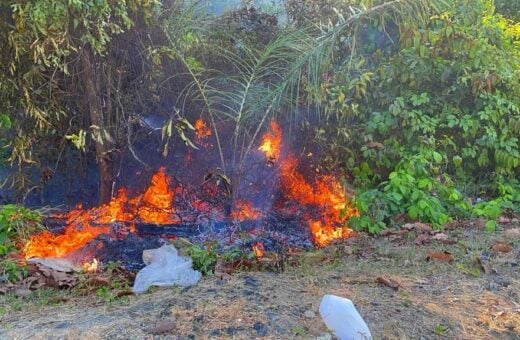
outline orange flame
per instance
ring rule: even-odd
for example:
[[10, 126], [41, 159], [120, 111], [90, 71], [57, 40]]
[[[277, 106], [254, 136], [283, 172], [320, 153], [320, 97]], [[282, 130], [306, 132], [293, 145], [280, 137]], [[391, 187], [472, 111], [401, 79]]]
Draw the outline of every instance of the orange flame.
[[273, 120], [270, 124], [270, 130], [263, 136], [261, 145], [258, 149], [263, 152], [270, 161], [274, 161], [280, 157], [281, 148], [282, 140], [282, 132], [277, 122]]
[[194, 124], [196, 139], [197, 144], [198, 144], [202, 146], [206, 146], [208, 144], [204, 141], [213, 134], [212, 133], [211, 129], [207, 126], [205, 121], [201, 119], [197, 119]]
[[240, 222], [242, 221], [249, 220], [254, 220], [260, 218], [261, 214], [260, 211], [252, 207], [251, 203], [240, 200], [238, 200], [235, 204], [235, 206], [233, 210], [230, 215], [232, 219], [233, 219]]
[[264, 245], [260, 242], [256, 242], [256, 243], [252, 245], [252, 249], [256, 257], [256, 258], [260, 258], [264, 256], [265, 252], [265, 250]]
[[132, 200], [132, 203], [137, 203], [139, 206], [137, 213], [141, 221], [146, 223], [163, 224], [171, 224], [176, 222], [173, 216], [174, 212], [173, 205], [174, 192], [170, 188], [170, 180], [165, 172], [165, 168], [161, 167], [152, 177], [151, 184], [147, 189], [143, 195]]
[[[288, 155], [280, 164], [280, 174], [282, 187], [286, 196], [302, 205], [310, 205], [319, 207], [320, 211], [320, 220], [309, 217], [308, 223], [315, 244], [319, 246], [325, 246], [335, 240], [347, 238], [352, 235], [352, 230], [345, 226], [347, 220], [351, 217], [360, 215], [357, 211], [349, 205], [343, 186], [333, 176], [325, 175], [317, 178], [314, 185], [309, 184], [302, 174], [297, 171], [298, 162], [292, 155]], [[264, 150], [276, 150], [276, 148], [269, 148], [275, 144], [265, 141], [271, 141], [273, 136], [276, 136], [277, 145], [281, 145], [282, 137], [281, 131], [276, 123], [271, 122], [271, 130], [264, 136], [261, 148], [265, 153], [268, 158], [275, 157], [279, 157], [279, 151], [275, 156]]]
[[75, 223], [67, 226], [64, 233], [59, 235], [55, 235], [47, 231], [41, 233], [32, 237], [26, 244], [23, 251], [26, 258], [39, 257], [54, 257], [58, 258], [63, 257], [79, 249], [99, 235], [110, 231], [108, 227], [93, 227], [89, 225], [86, 225], [81, 228]]
[[107, 225], [114, 222], [125, 222], [132, 223], [129, 230], [136, 231], [133, 223], [137, 219], [145, 223], [164, 224], [175, 223], [173, 204], [174, 193], [170, 188], [170, 179], [166, 174], [164, 168], [160, 168], [153, 176], [150, 185], [143, 194], [129, 200], [125, 189], [121, 188], [113, 199], [109, 203], [86, 210], [79, 206], [67, 213], [56, 216], [67, 219], [65, 231], [58, 236], [47, 231], [32, 236], [25, 245], [23, 251], [25, 258], [40, 257], [64, 257], [81, 248], [101, 234], [109, 233], [110, 229]]
[[88, 272], [95, 272], [98, 270], [99, 264], [98, 260], [95, 258], [90, 262], [86, 262], [82, 264], [82, 267], [83, 271]]

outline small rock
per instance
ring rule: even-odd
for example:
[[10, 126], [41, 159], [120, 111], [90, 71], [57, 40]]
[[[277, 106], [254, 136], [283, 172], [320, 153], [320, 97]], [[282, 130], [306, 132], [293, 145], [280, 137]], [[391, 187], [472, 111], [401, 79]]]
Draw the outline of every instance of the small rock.
[[305, 311], [304, 316], [308, 319], [312, 319], [316, 317], [314, 316], [316, 316], [314, 312], [310, 310], [306, 310], [308, 311]]
[[256, 322], [253, 326], [253, 328], [259, 336], [263, 336], [261, 337], [267, 336], [268, 332], [268, 329], [266, 325], [261, 322]]

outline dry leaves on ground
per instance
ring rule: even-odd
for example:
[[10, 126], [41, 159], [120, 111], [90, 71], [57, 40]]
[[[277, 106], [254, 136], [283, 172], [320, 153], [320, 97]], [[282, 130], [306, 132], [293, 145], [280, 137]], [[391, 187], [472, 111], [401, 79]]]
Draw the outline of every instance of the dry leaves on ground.
[[391, 288], [395, 290], [398, 290], [400, 286], [401, 286], [399, 282], [387, 276], [380, 276], [376, 278], [376, 282], [380, 284], [384, 285]]
[[440, 262], [452, 262], [454, 259], [453, 255], [450, 253], [446, 251], [444, 252], [429, 252], [426, 258], [426, 261], [430, 261], [432, 260]]
[[416, 245], [422, 245], [428, 243], [430, 243], [430, 236], [427, 234], [420, 234], [415, 238], [414, 243]]
[[495, 253], [508, 253], [512, 251], [513, 250], [512, 246], [509, 245], [504, 243], [495, 243], [491, 248], [491, 250]]

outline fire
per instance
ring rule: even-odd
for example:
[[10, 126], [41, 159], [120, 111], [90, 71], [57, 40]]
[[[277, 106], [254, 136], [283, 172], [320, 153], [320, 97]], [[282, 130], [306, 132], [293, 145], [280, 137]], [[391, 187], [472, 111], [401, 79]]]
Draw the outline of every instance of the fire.
[[253, 244], [252, 249], [256, 257], [256, 258], [260, 258], [264, 256], [265, 252], [265, 250], [264, 245], [260, 242], [255, 242], [257, 243]]
[[270, 161], [276, 161], [280, 156], [282, 140], [282, 132], [277, 122], [273, 120], [270, 124], [270, 130], [263, 136], [261, 145], [258, 149], [263, 152]]
[[[58, 217], [67, 219], [63, 234], [56, 235], [47, 231], [34, 235], [25, 245], [23, 251], [25, 257], [64, 257], [78, 250], [98, 236], [110, 232], [111, 224], [115, 222], [124, 222], [130, 232], [135, 232], [135, 223], [147, 223], [161, 225], [180, 223], [179, 213], [185, 210], [184, 204], [175, 208], [175, 198], [179, 202], [185, 195], [180, 186], [175, 191], [165, 168], [161, 167], [152, 177], [151, 182], [144, 192], [131, 198], [124, 188], [119, 189], [115, 197], [106, 204], [89, 209], [80, 206]], [[307, 181], [304, 175], [298, 171], [298, 161], [292, 154], [281, 156], [283, 137], [281, 127], [274, 121], [270, 121], [270, 129], [263, 137], [260, 149], [268, 159], [271, 165], [276, 161], [282, 191], [285, 197], [300, 205], [315, 244], [322, 247], [336, 240], [350, 237], [353, 231], [345, 225], [350, 217], [358, 216], [358, 212], [351, 206], [344, 189], [338, 179], [330, 175], [319, 175], [313, 182]], [[248, 221], [262, 218], [262, 212], [252, 206], [250, 202], [243, 200], [236, 200], [230, 216], [235, 222]], [[212, 219], [224, 220], [224, 210], [205, 200], [189, 196], [190, 206], [200, 212], [208, 213]], [[207, 127], [205, 122], [199, 119], [195, 123], [197, 137], [203, 139], [211, 136], [211, 130]], [[206, 184], [202, 187], [206, 196], [216, 196], [219, 192], [219, 187]], [[258, 258], [264, 255], [263, 244], [257, 243], [252, 248]], [[89, 269], [98, 266], [97, 261], [84, 265]]]
[[45, 231], [32, 237], [26, 244], [23, 251], [26, 258], [39, 257], [54, 257], [58, 258], [63, 257], [79, 249], [99, 235], [110, 231], [108, 227], [93, 227], [89, 225], [86, 225], [82, 227], [78, 224], [74, 223], [67, 226], [64, 233], [59, 235], [55, 235], [47, 231]]
[[98, 236], [110, 232], [109, 224], [116, 222], [125, 222], [130, 223], [130, 231], [135, 231], [134, 221], [138, 220], [145, 223], [162, 224], [168, 224], [175, 223], [173, 204], [174, 194], [170, 187], [170, 180], [162, 166], [153, 176], [150, 185], [143, 194], [129, 200], [125, 188], [119, 189], [118, 193], [109, 203], [90, 209], [83, 209], [81, 205], [67, 213], [57, 216], [67, 219], [65, 231], [61, 234], [56, 235], [47, 231], [34, 235], [25, 245], [23, 251], [25, 258], [40, 257], [64, 257], [81, 248]]
[[99, 264], [98, 260], [95, 258], [90, 262], [86, 262], [82, 264], [82, 267], [83, 271], [88, 272], [95, 272], [98, 270]]
[[257, 219], [261, 216], [261, 212], [258, 210], [252, 207], [251, 203], [240, 200], [235, 203], [235, 207], [231, 213], [231, 218], [237, 221], [253, 220]]
[[204, 141], [212, 135], [211, 129], [207, 126], [205, 121], [201, 119], [197, 119], [194, 124], [196, 139], [197, 144], [202, 145], [200, 146], [205, 146], [208, 144]]
[[171, 224], [176, 222], [173, 216], [174, 212], [173, 205], [174, 192], [170, 188], [171, 185], [169, 177], [165, 174], [165, 168], [161, 167], [153, 176], [150, 185], [142, 196], [139, 196], [132, 201], [132, 203], [137, 203], [138, 207], [137, 214], [142, 222], [158, 224]]
[[[320, 219], [318, 220], [312, 216], [308, 217], [308, 224], [315, 244], [319, 246], [325, 246], [335, 240], [347, 238], [352, 234], [352, 230], [345, 226], [348, 219], [354, 216], [358, 216], [358, 212], [348, 204], [348, 200], [343, 187], [334, 176], [326, 175], [318, 177], [315, 181], [314, 185], [310, 184], [301, 173], [297, 171], [298, 162], [292, 155], [288, 155], [280, 164], [280, 179], [285, 196], [303, 205], [308, 205], [318, 207], [320, 211]], [[270, 131], [263, 136], [261, 150], [265, 152], [268, 158], [274, 157], [279, 158], [279, 148], [270, 148], [275, 144], [271, 142], [274, 135], [277, 145], [281, 145], [282, 136], [281, 131], [277, 124], [272, 122]], [[269, 150], [278, 150], [277, 154], [266, 152]]]

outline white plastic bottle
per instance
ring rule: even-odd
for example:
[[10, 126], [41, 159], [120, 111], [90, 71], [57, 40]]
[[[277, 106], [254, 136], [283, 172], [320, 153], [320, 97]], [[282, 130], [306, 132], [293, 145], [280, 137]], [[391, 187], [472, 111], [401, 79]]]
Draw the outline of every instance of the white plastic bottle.
[[335, 336], [342, 340], [371, 340], [372, 338], [369, 328], [358, 312], [351, 300], [333, 295], [324, 295], [320, 304], [319, 311], [322, 318], [327, 327], [334, 332]]

